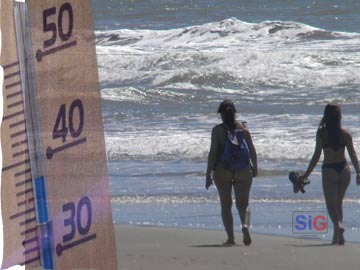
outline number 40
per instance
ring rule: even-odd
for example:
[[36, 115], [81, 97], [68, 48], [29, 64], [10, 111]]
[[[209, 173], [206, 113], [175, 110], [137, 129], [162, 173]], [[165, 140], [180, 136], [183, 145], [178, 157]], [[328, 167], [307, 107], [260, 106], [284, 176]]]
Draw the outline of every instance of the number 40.
[[[79, 136], [83, 130], [84, 124], [84, 112], [83, 105], [80, 99], [76, 99], [71, 103], [69, 111], [67, 112], [65, 103], [61, 105], [57, 116], [53, 130], [53, 139], [62, 138], [62, 141], [65, 142], [69, 131], [71, 136], [71, 137], [75, 138]], [[74, 127], [74, 113], [77, 108], [78, 112], [78, 127]], [[68, 120], [68, 126], [67, 123], [67, 118]]]

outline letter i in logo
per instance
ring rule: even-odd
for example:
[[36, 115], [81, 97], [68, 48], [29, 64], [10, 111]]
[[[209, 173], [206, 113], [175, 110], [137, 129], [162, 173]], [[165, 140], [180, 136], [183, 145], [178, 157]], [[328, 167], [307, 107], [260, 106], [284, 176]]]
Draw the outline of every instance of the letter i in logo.
[[309, 230], [312, 230], [312, 217], [313, 216], [309, 215], [308, 226]]

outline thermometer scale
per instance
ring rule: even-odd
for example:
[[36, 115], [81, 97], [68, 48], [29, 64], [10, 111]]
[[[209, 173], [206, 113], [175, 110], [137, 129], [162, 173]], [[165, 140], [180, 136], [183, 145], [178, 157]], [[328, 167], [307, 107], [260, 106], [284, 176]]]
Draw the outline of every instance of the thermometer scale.
[[101, 100], [98, 88], [98, 80], [91, 11], [91, 1], [78, 1], [40, 0], [18, 1], [6, 0], [1, 9], [2, 47], [1, 62], [4, 72], [3, 96], [4, 102], [4, 114], [1, 127], [2, 154], [3, 158], [1, 194], [4, 231], [4, 250], [3, 267], [7, 268], [15, 264], [25, 265], [26, 269], [109, 269], [116, 269], [115, 242], [108, 185], [104, 139], [101, 112]]

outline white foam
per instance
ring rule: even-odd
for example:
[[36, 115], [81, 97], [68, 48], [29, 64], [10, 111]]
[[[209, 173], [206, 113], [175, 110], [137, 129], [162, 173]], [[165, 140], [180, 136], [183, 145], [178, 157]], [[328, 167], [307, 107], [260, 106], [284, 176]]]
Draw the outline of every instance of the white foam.
[[[216, 196], [211, 197], [197, 196], [192, 196], [170, 195], [139, 195], [137, 196], [122, 196], [112, 197], [111, 202], [115, 204], [149, 204], [153, 203], [160, 204], [175, 204], [198, 203], [217, 203], [220, 199]], [[279, 204], [277, 203], [286, 204], [313, 203], [323, 203], [325, 202], [323, 198], [301, 198], [273, 198], [257, 199], [251, 198], [249, 203], [254, 204], [256, 203], [261, 204]], [[351, 199], [347, 198], [343, 200], [345, 204], [360, 204], [360, 199]]]
[[133, 158], [134, 159], [140, 158], [153, 159], [170, 159], [182, 157], [186, 159], [194, 159], [205, 156], [209, 146], [209, 141], [208, 136], [198, 131], [182, 131], [178, 130], [150, 131], [142, 132], [140, 130], [135, 132], [121, 132], [121, 134], [106, 134], [107, 155], [109, 159]]
[[114, 101], [123, 101], [142, 102], [142, 103], [146, 102], [146, 93], [135, 88], [129, 87], [131, 88], [122, 89], [120, 92], [119, 89], [106, 89], [101, 92], [101, 95], [102, 99]]
[[[107, 154], [109, 159], [187, 159], [206, 160], [210, 145], [211, 124], [218, 122], [218, 119], [210, 117], [195, 117], [187, 120], [191, 122], [191, 126], [209, 125], [208, 130], [199, 128], [198, 129], [190, 128], [182, 129], [174, 124], [165, 128], [162, 126], [154, 126], [151, 128], [143, 127], [143, 129], [134, 127], [129, 131], [125, 129], [115, 133], [106, 132], [106, 138]], [[286, 114], [277, 116], [262, 114], [250, 115], [252, 114], [245, 114], [241, 116], [251, 124], [251, 131], [254, 143], [258, 154], [259, 160], [266, 161], [308, 160], [311, 156], [313, 152], [315, 141], [316, 126], [321, 116], [316, 117], [309, 115], [294, 115]], [[265, 127], [264, 123], [269, 123]]]
[[[332, 32], [293, 22], [264, 22], [257, 24], [246, 23], [232, 18], [224, 21], [178, 29], [164, 30], [124, 30], [97, 32], [97, 48], [100, 78], [105, 87], [109, 83], [120, 83], [126, 86], [145, 85], [147, 89], [160, 87], [170, 89], [179, 89], [179, 85], [187, 85], [196, 89], [206, 88], [215, 90], [230, 89], [230, 84], [234, 90], [243, 89], [249, 92], [252, 89], [262, 87], [276, 87], [283, 90], [283, 96], [287, 96], [287, 102], [318, 100], [319, 96], [313, 90], [325, 89], [329, 92], [319, 100], [326, 102], [323, 98], [330, 99], [341, 94], [343, 103], [360, 103], [360, 92], [343, 93], [343, 90], [360, 84], [360, 55], [358, 51], [360, 44], [360, 34]], [[249, 93], [258, 97], [264, 96], [269, 97], [269, 92]], [[303, 92], [304, 93], [289, 92], [289, 88]]]
[[102, 99], [106, 100], [117, 101], [128, 101], [142, 103], [142, 104], [149, 103], [153, 100], [168, 100], [177, 101], [182, 98], [186, 96], [185, 94], [167, 90], [161, 89], [153, 89], [143, 90], [137, 89], [133, 87], [127, 87], [129, 88], [117, 89], [103, 89], [101, 93]]

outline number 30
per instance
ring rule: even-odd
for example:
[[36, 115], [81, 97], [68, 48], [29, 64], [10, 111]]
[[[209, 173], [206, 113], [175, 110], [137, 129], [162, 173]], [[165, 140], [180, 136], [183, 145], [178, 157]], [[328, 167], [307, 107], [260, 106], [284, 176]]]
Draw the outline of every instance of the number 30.
[[[64, 220], [64, 227], [70, 227], [70, 232], [63, 236], [63, 243], [70, 241], [75, 238], [76, 229], [82, 236], [88, 233], [90, 229], [92, 221], [92, 209], [90, 199], [87, 197], [82, 197], [77, 206], [72, 202], [63, 205], [63, 212], [69, 212], [70, 216]], [[85, 221], [85, 224], [82, 224], [82, 217], [86, 216]], [[85, 211], [86, 215], [81, 212]]]

